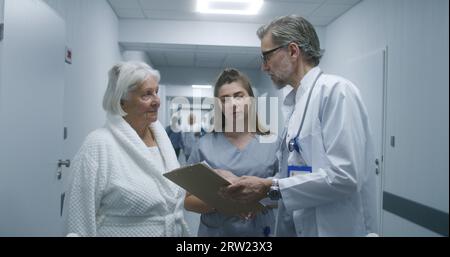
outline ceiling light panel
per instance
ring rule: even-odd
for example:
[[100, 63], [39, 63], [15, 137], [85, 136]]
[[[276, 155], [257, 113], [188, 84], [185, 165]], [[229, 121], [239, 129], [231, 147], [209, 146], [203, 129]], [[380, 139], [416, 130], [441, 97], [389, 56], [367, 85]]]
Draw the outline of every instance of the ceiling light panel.
[[197, 0], [197, 11], [202, 13], [219, 14], [225, 14], [246, 15], [256, 15], [261, 8], [263, 4], [263, 0]]

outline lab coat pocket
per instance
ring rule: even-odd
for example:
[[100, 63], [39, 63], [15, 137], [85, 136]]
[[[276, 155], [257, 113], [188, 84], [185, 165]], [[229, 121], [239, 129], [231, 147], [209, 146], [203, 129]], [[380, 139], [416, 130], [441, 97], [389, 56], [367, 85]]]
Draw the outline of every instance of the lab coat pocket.
[[296, 210], [294, 211], [293, 212], [293, 218], [295, 229], [296, 234], [297, 236], [301, 236], [303, 231], [303, 210]]
[[296, 235], [299, 236], [317, 236], [316, 226], [315, 209], [313, 208], [307, 208], [305, 209], [297, 210], [293, 212], [293, 218], [295, 227]]

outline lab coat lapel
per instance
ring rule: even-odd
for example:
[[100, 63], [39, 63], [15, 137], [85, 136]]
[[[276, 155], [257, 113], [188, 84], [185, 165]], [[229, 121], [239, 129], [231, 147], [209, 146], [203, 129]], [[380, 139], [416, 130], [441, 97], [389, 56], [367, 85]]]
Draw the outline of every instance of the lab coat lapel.
[[[314, 81], [321, 72], [321, 70], [319, 67], [315, 67], [308, 72], [301, 81], [299, 87], [292, 91], [295, 91], [295, 105], [293, 113], [289, 120], [287, 137], [286, 138], [286, 145], [293, 138], [297, 136], [300, 125], [303, 118], [304, 111], [306, 107], [307, 97], [308, 99], [309, 92], [313, 86]], [[314, 96], [312, 96], [310, 101], [310, 105], [312, 104]], [[304, 114], [307, 115], [312, 110], [308, 110], [308, 112]], [[305, 124], [302, 126], [306, 126], [307, 122], [305, 117]]]

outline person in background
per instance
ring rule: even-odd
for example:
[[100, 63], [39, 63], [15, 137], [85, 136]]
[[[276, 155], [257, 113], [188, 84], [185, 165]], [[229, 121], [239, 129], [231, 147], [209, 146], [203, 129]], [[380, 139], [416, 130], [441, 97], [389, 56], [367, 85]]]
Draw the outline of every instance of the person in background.
[[185, 131], [181, 132], [181, 147], [183, 150], [185, 157], [186, 160], [188, 160], [191, 154], [192, 150], [198, 143], [200, 139], [205, 133], [203, 129], [201, 127], [200, 131], [195, 131], [197, 130], [195, 126], [196, 124], [196, 117], [193, 112], [191, 112], [188, 117], [188, 128], [185, 129], [188, 131]]
[[356, 86], [349, 81], [339, 76], [324, 74], [319, 65], [322, 54], [318, 37], [313, 26], [304, 18], [297, 16], [286, 16], [275, 19], [262, 27], [256, 32], [260, 39], [263, 63], [262, 67], [270, 76], [275, 85], [280, 89], [290, 84], [293, 88], [284, 101], [284, 107], [291, 116], [287, 120], [281, 155], [280, 179], [264, 179], [256, 176], [240, 178], [232, 185], [224, 189], [222, 193], [227, 197], [243, 203], [255, 202], [268, 196], [274, 200], [278, 200], [277, 236], [365, 236], [371, 233], [377, 233], [375, 173], [375, 158], [367, 111]]
[[[248, 123], [252, 116], [256, 115], [256, 108], [255, 103], [251, 101], [254, 96], [249, 79], [236, 69], [226, 69], [219, 76], [215, 84], [214, 95], [219, 101], [214, 119], [215, 131], [207, 134], [201, 138], [197, 146], [193, 149], [187, 164], [192, 164], [204, 161], [214, 169], [231, 179], [242, 176], [273, 177], [278, 171], [278, 163], [277, 152], [279, 145], [279, 141], [271, 143], [260, 143], [262, 137], [266, 137], [269, 133], [262, 128], [257, 121]], [[198, 236], [208, 237], [212, 236], [221, 237], [259, 237], [273, 235], [275, 219], [273, 210], [269, 209], [243, 219], [240, 215], [230, 216], [220, 213], [193, 195], [186, 193], [185, 208], [190, 211], [201, 213]], [[237, 124], [245, 124], [242, 131], [237, 130]]]
[[177, 131], [180, 130], [178, 122], [178, 117], [174, 116], [171, 121], [171, 125], [167, 126], [165, 129], [171, 142], [176, 154], [177, 158], [179, 157], [180, 151], [182, 148], [182, 140], [181, 131]]
[[73, 161], [67, 207], [68, 211], [67, 232], [83, 236], [141, 236], [188, 236], [188, 228], [183, 216], [183, 203], [185, 192], [163, 176], [165, 172], [179, 167], [175, 152], [164, 129], [157, 119], [160, 102], [158, 95], [159, 72], [140, 62], [126, 62], [115, 65], [109, 72], [109, 82], [103, 100], [103, 107], [107, 113], [107, 120], [105, 126], [90, 133], [85, 140]]

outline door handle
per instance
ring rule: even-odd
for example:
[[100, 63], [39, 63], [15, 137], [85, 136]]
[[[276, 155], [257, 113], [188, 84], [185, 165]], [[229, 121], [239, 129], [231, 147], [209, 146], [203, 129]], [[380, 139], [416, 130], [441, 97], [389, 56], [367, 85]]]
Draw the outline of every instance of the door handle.
[[375, 171], [376, 175], [379, 175], [380, 171], [379, 173], [379, 160], [378, 157], [375, 161], [376, 167]]
[[66, 159], [68, 160], [62, 161], [64, 160], [59, 160], [58, 162], [58, 166], [59, 168], [63, 166], [66, 166], [64, 167], [69, 168], [71, 163], [70, 164], [70, 160]]
[[64, 167], [69, 168], [71, 163], [69, 159], [68, 159], [64, 161], [63, 160], [59, 160], [57, 164], [58, 168], [57, 170], [57, 174], [56, 175], [58, 180], [61, 180], [62, 176], [62, 166], [66, 166]]

